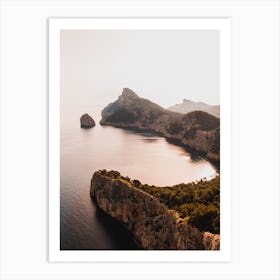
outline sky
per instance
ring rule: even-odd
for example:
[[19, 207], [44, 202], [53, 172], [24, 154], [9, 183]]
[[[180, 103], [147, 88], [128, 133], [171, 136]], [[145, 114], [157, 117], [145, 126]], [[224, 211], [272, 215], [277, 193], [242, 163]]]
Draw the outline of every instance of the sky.
[[125, 87], [132, 89], [139, 96], [150, 100], [165, 108], [182, 102], [183, 99], [189, 99], [193, 101], [199, 101], [214, 105], [219, 104], [219, 31], [211, 30], [173, 30], [169, 31], [149, 30], [127, 31], [118, 30], [114, 31], [106, 30], [62, 30], [61, 35], [61, 103], [63, 107], [69, 104], [96, 104], [102, 106], [115, 101]]

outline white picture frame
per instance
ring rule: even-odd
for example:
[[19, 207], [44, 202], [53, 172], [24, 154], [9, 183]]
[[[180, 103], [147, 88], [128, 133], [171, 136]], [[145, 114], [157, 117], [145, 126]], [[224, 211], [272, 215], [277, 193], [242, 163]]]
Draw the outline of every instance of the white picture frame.
[[[110, 18], [74, 19], [67, 19], [51, 18], [49, 21], [49, 260], [53, 262], [66, 261], [85, 262], [102, 262], [106, 261], [111, 262], [117, 261], [130, 262], [142, 261], [153, 262], [176, 262], [180, 261], [197, 262], [229, 262], [231, 259], [231, 199], [230, 195], [231, 191], [230, 185], [231, 179], [231, 62], [231, 22], [230, 18], [213, 18], [209, 19], [197, 18]], [[191, 251], [170, 250], [166, 251], [160, 250], [145, 251], [101, 250], [60, 250], [60, 136], [60, 32], [64, 30], [176, 30], [218, 30], [220, 34], [220, 92], [221, 120], [221, 161], [220, 165], [221, 175], [221, 208], [220, 212], [221, 230], [221, 243], [220, 250], [214, 251], [195, 250]]]
[[[279, 237], [280, 233], [279, 190], [279, 140], [279, 116], [280, 38], [279, 34], [280, 4], [279, 0], [223, 0], [141, 1], [135, 0], [130, 1], [60, 0], [56, 1], [44, 0], [1, 0], [0, 5], [0, 131], [0, 258], [0, 280], [25, 279], [33, 280], [44, 279], [79, 279], [83, 280], [94, 279], [155, 279], [238, 280], [252, 279], [269, 280], [280, 279], [279, 265], [280, 261]], [[57, 263], [49, 262], [48, 246], [49, 216], [49, 169], [49, 103], [48, 73], [49, 57], [48, 21], [49, 17], [70, 18], [115, 18], [122, 17], [137, 18], [154, 17], [159, 18], [174, 17], [197, 18], [230, 17], [232, 28], [232, 72], [231, 117], [232, 121], [231, 146], [232, 159], [231, 202], [231, 262], [225, 262], [144, 262], [61, 262]]]

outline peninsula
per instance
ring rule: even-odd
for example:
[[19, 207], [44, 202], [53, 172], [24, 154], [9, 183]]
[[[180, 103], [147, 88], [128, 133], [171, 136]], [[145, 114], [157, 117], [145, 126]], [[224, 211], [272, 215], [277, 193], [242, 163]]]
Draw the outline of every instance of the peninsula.
[[102, 118], [100, 122], [101, 125], [107, 125], [129, 129], [136, 129], [142, 131], [152, 131], [164, 137], [168, 140], [178, 145], [185, 147], [191, 151], [195, 152], [213, 162], [219, 167], [220, 155], [220, 119], [203, 111], [195, 111], [184, 114], [174, 112], [167, 110], [152, 102], [139, 96], [128, 88], [124, 88], [122, 93], [116, 101], [111, 103], [102, 110]]

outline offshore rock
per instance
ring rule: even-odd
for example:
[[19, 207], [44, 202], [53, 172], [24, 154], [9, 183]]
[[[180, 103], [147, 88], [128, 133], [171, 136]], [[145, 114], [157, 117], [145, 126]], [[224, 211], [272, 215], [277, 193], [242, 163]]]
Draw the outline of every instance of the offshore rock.
[[170, 209], [165, 205], [161, 203], [151, 195], [135, 187], [132, 181], [121, 176], [119, 172], [115, 171], [110, 171], [102, 170], [94, 173], [91, 182], [90, 195], [96, 202], [99, 208], [123, 224], [133, 235], [135, 240], [142, 249], [151, 250], [219, 250], [220, 242], [220, 235], [207, 232], [202, 232], [188, 224], [184, 220], [179, 217], [178, 213]]
[[95, 126], [95, 122], [91, 116], [87, 114], [83, 114], [85, 115], [82, 115], [80, 119], [81, 127], [84, 128], [91, 128]]

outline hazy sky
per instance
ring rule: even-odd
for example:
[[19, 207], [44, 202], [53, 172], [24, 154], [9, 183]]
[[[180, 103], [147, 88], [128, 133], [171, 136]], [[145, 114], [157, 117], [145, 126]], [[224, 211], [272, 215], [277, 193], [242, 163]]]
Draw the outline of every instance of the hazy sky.
[[164, 107], [171, 106], [181, 102], [184, 98], [196, 101], [201, 101], [210, 104], [219, 104], [219, 31], [129, 31], [63, 30], [61, 34], [61, 104], [80, 104], [93, 103], [101, 105], [113, 102], [122, 92], [122, 88], [127, 87], [133, 90], [140, 96], [151, 100]]

